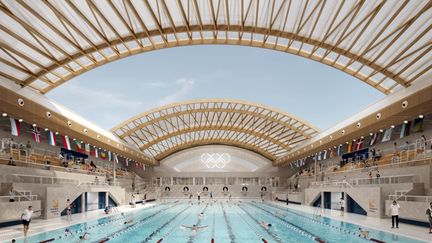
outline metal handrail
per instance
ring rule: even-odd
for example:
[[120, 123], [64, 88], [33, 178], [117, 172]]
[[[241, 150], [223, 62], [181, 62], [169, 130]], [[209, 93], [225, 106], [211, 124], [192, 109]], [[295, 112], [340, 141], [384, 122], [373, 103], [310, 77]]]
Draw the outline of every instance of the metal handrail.
[[[406, 201], [414, 201], [427, 202], [431, 202], [432, 200], [432, 196], [425, 196], [407, 195], [396, 195], [392, 194], [394, 195], [389, 195], [389, 200]], [[421, 199], [419, 200], [408, 200], [410, 199]]]
[[14, 180], [16, 178], [24, 179], [25, 181], [25, 178], [31, 178], [31, 183], [46, 184], [78, 184], [81, 182], [78, 180], [67, 178], [56, 177], [42, 176], [33, 175], [17, 174], [8, 174], [2, 176], [4, 182], [10, 182]]
[[[402, 162], [387, 164], [374, 166], [359, 168], [354, 169], [345, 171], [341, 171], [329, 172], [325, 173], [325, 176], [329, 176], [333, 175], [351, 173], [360, 172], [364, 172], [365, 169], [372, 170], [381, 170], [386, 168], [405, 167], [411, 167], [413, 163], [423, 162], [425, 164], [432, 164], [432, 157], [428, 158], [418, 158], [404, 162]], [[296, 178], [303, 179], [313, 179], [316, 177], [313, 175], [308, 176], [306, 175], [301, 175]], [[293, 177], [289, 180], [294, 180], [295, 178]]]
[[[19, 199], [16, 201], [29, 201], [38, 200], [38, 195], [34, 195], [22, 196], [15, 195], [13, 196], [0, 196], [0, 201], [4, 201], [1, 199], [7, 199], [8, 202], [10, 198], [13, 198], [14, 200]], [[23, 199], [28, 199], [26, 200], [21, 200]]]
[[405, 183], [403, 182], [399, 182], [401, 178], [410, 178], [414, 179], [410, 182], [413, 182], [416, 175], [411, 174], [409, 175], [403, 175], [387, 176], [383, 176], [379, 178], [357, 178], [346, 181], [330, 180], [332, 181], [317, 181], [311, 182], [311, 186], [329, 186], [333, 185], [340, 186], [348, 186], [352, 188], [352, 187], [360, 185], [383, 184]]

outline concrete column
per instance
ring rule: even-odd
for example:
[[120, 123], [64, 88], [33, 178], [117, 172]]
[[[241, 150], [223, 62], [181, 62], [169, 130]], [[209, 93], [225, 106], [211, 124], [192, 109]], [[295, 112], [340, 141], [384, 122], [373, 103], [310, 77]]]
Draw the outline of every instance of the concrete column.
[[105, 201], [105, 207], [107, 207], [109, 203], [109, 193], [108, 190], [105, 194], [105, 198], [106, 196]]
[[321, 191], [321, 205], [322, 213], [324, 210], [324, 193], [325, 192]]
[[318, 157], [314, 156], [314, 165], [315, 163], [314, 167], [315, 167], [314, 171], [315, 183], [317, 180], [317, 158]]
[[81, 198], [82, 212], [86, 212], [86, 207], [85, 202], [86, 204], [85, 199], [85, 192], [81, 194]]
[[206, 179], [207, 178], [203, 177], [203, 185], [206, 185]]
[[116, 180], [116, 166], [117, 168], [116, 162], [113, 162], [113, 182], [115, 186]]
[[193, 185], [196, 185], [195, 178], [194, 176], [193, 179]]
[[171, 185], [173, 185], [173, 177], [171, 177]]

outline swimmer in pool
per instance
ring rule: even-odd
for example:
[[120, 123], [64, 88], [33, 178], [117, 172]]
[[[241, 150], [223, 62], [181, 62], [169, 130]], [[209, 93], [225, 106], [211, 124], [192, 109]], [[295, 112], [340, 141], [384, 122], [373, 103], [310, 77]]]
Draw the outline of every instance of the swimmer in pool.
[[189, 229], [193, 232], [198, 232], [196, 231], [203, 229], [205, 229], [209, 226], [198, 226], [194, 224], [195, 225], [190, 226], [186, 226], [182, 225], [183, 228], [185, 229]]
[[367, 231], [361, 228], [358, 229], [359, 234], [358, 236], [362, 238], [368, 239], [369, 235], [369, 231]]
[[89, 235], [86, 231], [83, 235], [79, 236], [79, 239], [82, 240], [87, 240], [88, 239], [88, 235]]
[[131, 219], [129, 220], [124, 222], [124, 224], [129, 224], [133, 223], [133, 219]]
[[273, 225], [264, 221], [261, 221], [260, 223], [262, 227], [266, 228], [267, 229], [271, 227]]
[[71, 236], [72, 234], [72, 233], [69, 228], [66, 228], [65, 231], [65, 235], [67, 236]]
[[202, 212], [200, 213], [199, 213], [198, 217], [201, 218], [205, 217], [204, 216], [204, 213]]

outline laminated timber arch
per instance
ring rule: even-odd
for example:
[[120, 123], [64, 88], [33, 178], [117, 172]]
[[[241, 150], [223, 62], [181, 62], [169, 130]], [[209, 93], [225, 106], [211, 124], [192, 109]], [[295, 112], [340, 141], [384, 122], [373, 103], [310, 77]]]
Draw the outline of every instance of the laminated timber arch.
[[273, 161], [285, 155], [299, 143], [312, 137], [319, 132], [317, 128], [298, 118], [287, 113], [257, 104], [233, 100], [217, 99], [206, 99], [172, 104], [151, 110], [133, 117], [111, 129], [113, 133], [128, 143], [137, 147], [146, 154], [159, 161], [176, 152], [193, 147], [214, 144], [220, 144], [234, 146], [253, 151]]
[[352, 75], [382, 92], [387, 93], [408, 86], [432, 68], [431, 54], [432, 44], [430, 35], [432, 16], [431, 10], [432, 2], [416, 0], [412, 1], [356, 0], [339, 1], [279, 0], [260, 1], [256, 0], [108, 0], [82, 0], [12, 1], [0, 0], [0, 75], [25, 86], [30, 86], [45, 93], [78, 75], [99, 66], [131, 55], [170, 47], [190, 45], [213, 44], [241, 45], [271, 49], [305, 57], [325, 64]]

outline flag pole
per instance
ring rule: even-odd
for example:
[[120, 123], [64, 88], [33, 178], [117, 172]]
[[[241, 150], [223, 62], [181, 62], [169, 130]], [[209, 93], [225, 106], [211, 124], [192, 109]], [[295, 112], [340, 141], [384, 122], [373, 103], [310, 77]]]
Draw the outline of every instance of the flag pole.
[[315, 169], [314, 169], [315, 183], [317, 180], [317, 156], [314, 156], [314, 163]]
[[116, 163], [115, 159], [111, 162], [113, 162], [113, 185], [116, 185]]

